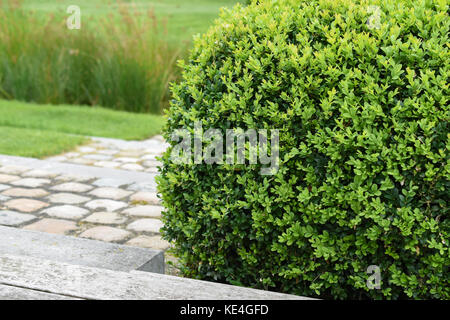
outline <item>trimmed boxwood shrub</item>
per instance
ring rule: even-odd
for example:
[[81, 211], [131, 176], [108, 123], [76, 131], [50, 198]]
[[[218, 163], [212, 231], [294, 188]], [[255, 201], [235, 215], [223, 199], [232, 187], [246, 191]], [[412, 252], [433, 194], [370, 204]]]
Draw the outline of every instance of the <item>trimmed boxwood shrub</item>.
[[[449, 271], [449, 219], [448, 198], [449, 176], [449, 23], [447, 0], [385, 0], [375, 1], [341, 0], [263, 0], [245, 7], [239, 5], [222, 13], [221, 17], [206, 34], [196, 39], [188, 61], [181, 64], [184, 70], [183, 81], [173, 86], [173, 100], [167, 114], [166, 140], [175, 129], [186, 128], [193, 131], [195, 121], [202, 121], [203, 129], [260, 128], [280, 129], [280, 167], [276, 175], [260, 175], [261, 165], [238, 165], [176, 164], [169, 160], [175, 141], [164, 155], [159, 187], [166, 210], [163, 214], [165, 239], [174, 242], [174, 252], [179, 256], [183, 274], [190, 277], [315, 297], [349, 299], [450, 298]], [[381, 273], [380, 289], [369, 289], [367, 268], [372, 265], [378, 266]]]

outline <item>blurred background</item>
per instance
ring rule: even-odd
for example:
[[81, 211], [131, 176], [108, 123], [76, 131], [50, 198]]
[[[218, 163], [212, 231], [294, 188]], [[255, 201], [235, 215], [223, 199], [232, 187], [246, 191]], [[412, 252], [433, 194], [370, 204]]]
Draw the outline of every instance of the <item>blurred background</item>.
[[[170, 98], [170, 83], [178, 81], [181, 75], [177, 61], [187, 57], [194, 35], [205, 32], [218, 16], [222, 7], [231, 8], [239, 2], [234, 0], [136, 0], [132, 1], [90, 0], [0, 0], [0, 154], [41, 158], [69, 151], [77, 146], [88, 142], [87, 137], [92, 136], [131, 140], [142, 140], [160, 133], [164, 125], [163, 110], [168, 107]], [[75, 12], [68, 10], [73, 4], [80, 9], [80, 29], [69, 29], [67, 24]]]
[[[169, 98], [168, 88], [171, 81], [176, 81], [181, 76], [176, 61], [185, 57], [194, 34], [205, 32], [218, 15], [221, 7], [232, 7], [239, 1], [227, 0], [146, 0], [124, 1], [93, 0], [0, 0], [0, 98], [38, 103], [56, 104], [96, 105], [118, 110], [158, 114], [167, 106]], [[65, 24], [70, 14], [66, 12], [70, 4], [81, 8], [81, 30], [69, 30]]]

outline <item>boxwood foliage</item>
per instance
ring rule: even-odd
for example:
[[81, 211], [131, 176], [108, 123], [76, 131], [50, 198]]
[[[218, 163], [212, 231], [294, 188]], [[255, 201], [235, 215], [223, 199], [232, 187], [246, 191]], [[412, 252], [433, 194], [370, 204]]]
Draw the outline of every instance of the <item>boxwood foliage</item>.
[[[261, 165], [238, 165], [176, 164], [170, 161], [170, 154], [177, 141], [173, 141], [163, 157], [159, 188], [165, 206], [163, 236], [174, 243], [174, 251], [180, 259], [182, 274], [191, 277], [314, 297], [348, 299], [450, 298], [449, 271], [449, 219], [448, 198], [449, 176], [449, 20], [447, 0], [386, 0], [374, 1], [350, 0], [264, 0], [224, 11], [209, 32], [196, 39], [188, 61], [180, 63], [185, 72], [181, 83], [173, 85], [173, 100], [167, 114], [165, 137], [168, 141], [175, 129], [186, 128], [193, 131], [195, 121], [201, 121], [204, 129], [261, 128], [280, 130], [280, 170], [274, 175], [260, 175]], [[371, 289], [366, 285], [373, 275], [366, 272], [370, 265], [378, 265], [381, 275], [380, 289]]]

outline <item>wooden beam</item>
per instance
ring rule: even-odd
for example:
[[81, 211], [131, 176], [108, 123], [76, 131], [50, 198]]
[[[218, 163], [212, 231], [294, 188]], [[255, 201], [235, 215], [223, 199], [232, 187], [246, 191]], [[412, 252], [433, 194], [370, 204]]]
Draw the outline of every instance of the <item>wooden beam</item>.
[[0, 255], [0, 284], [48, 292], [54, 294], [86, 299], [149, 300], [239, 300], [246, 299], [251, 300], [308, 299], [303, 297], [221, 284], [140, 271], [126, 272], [109, 270], [83, 266], [79, 266], [29, 257], [6, 255]]
[[17, 287], [5, 285], [0, 285], [0, 300], [71, 300], [75, 298], [54, 294], [52, 294], [40, 291], [32, 290], [24, 288]]

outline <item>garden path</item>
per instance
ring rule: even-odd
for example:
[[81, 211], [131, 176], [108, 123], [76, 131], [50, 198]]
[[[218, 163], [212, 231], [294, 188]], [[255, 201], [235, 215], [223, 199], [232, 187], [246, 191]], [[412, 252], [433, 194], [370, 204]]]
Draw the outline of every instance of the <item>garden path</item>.
[[95, 138], [88, 145], [82, 146], [71, 152], [62, 155], [41, 160], [0, 155], [0, 225], [73, 236], [167, 251], [169, 243], [161, 238], [159, 230], [163, 225], [160, 219], [163, 208], [157, 195], [155, 178], [160, 164], [155, 158], [165, 151], [167, 144], [160, 135], [144, 141], [126, 141], [113, 139]]

